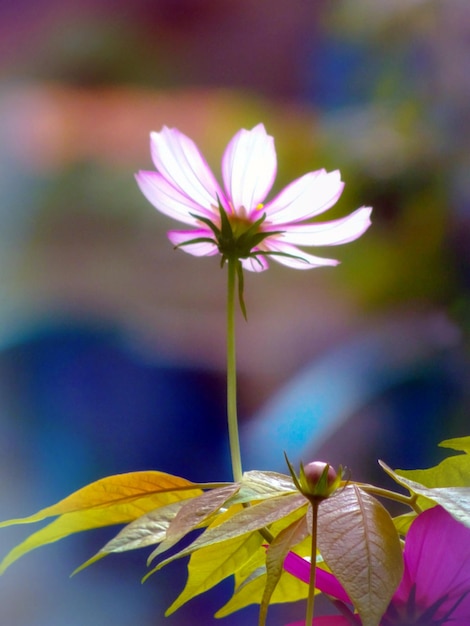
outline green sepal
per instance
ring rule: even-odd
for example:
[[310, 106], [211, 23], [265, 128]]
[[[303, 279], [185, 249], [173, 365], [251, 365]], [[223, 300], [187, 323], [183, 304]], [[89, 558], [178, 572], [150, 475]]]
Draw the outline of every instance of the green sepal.
[[214, 244], [216, 243], [214, 240], [207, 237], [198, 237], [200, 238], [195, 238], [188, 241], [183, 242], [174, 246], [175, 250], [185, 246], [191, 245], [199, 243], [210, 243]]
[[285, 459], [290, 473], [293, 481], [298, 491], [302, 492], [302, 488], [298, 479], [295, 471], [287, 456], [288, 455], [284, 452]]
[[[308, 262], [301, 256], [278, 251], [256, 251], [252, 256], [256, 255], [257, 256], [280, 256], [288, 258], [297, 259], [303, 261], [308, 264]], [[282, 233], [284, 231], [278, 231], [276, 232], [269, 233], [269, 235]]]
[[212, 231], [217, 239], [218, 239], [221, 233], [220, 229], [208, 218], [201, 216], [197, 214], [190, 213], [191, 216], [207, 225]]
[[237, 260], [236, 265], [236, 270], [238, 282], [238, 296], [240, 308], [244, 317], [247, 321], [247, 315], [245, 303], [244, 298], [244, 279], [243, 268], [240, 260]]

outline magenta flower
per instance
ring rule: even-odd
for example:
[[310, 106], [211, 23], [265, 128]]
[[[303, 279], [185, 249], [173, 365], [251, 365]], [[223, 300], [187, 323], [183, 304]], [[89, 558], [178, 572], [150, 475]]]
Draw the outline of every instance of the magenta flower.
[[[404, 574], [381, 621], [380, 626], [468, 626], [470, 622], [470, 528], [455, 520], [446, 510], [438, 505], [420, 514], [411, 525], [406, 540], [404, 552]], [[316, 582], [318, 589], [346, 603], [350, 602], [345, 592], [334, 576], [317, 568]], [[305, 582], [309, 580], [309, 563], [291, 552], [285, 561], [285, 569]], [[325, 626], [345, 626], [356, 623], [361, 624], [359, 617], [351, 613], [351, 617], [340, 616], [315, 618], [313, 624]], [[304, 626], [304, 622], [298, 622], [288, 626]]]
[[151, 153], [157, 171], [140, 171], [136, 177], [140, 189], [151, 203], [161, 212], [189, 226], [189, 230], [169, 231], [168, 236], [173, 244], [196, 256], [222, 254], [222, 261], [236, 259], [246, 270], [261, 271], [267, 268], [266, 256], [272, 256], [280, 263], [296, 269], [305, 269], [328, 265], [336, 265], [339, 261], [314, 256], [301, 250], [296, 246], [325, 246], [342, 244], [354, 240], [363, 234], [370, 225], [370, 208], [362, 207], [346, 217], [328, 222], [310, 222], [310, 220], [333, 206], [341, 194], [344, 186], [338, 171], [327, 173], [324, 169], [308, 173], [294, 181], [271, 200], [265, 201], [275, 180], [277, 161], [273, 138], [267, 134], [263, 125], [259, 124], [250, 131], [243, 129], [237, 132], [227, 146], [222, 159], [222, 189], [194, 142], [178, 130], [164, 127], [161, 132], [151, 132]]

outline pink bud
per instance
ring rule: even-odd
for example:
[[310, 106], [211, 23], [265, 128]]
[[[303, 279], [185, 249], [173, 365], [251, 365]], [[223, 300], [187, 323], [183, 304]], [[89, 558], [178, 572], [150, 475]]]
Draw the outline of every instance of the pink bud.
[[335, 469], [330, 465], [324, 462], [320, 461], [311, 462], [304, 466], [304, 471], [305, 477], [309, 483], [312, 487], [317, 485], [326, 467], [328, 466], [327, 475], [326, 485], [329, 487], [334, 483], [337, 477], [337, 473]]

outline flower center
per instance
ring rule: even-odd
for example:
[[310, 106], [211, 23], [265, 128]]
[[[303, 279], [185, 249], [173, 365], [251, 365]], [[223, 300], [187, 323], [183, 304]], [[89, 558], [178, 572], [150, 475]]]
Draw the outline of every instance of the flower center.
[[254, 223], [246, 216], [246, 210], [242, 207], [244, 213], [240, 213], [233, 215], [229, 215], [228, 219], [232, 228], [232, 232], [234, 237], [236, 238], [245, 233]]
[[226, 224], [222, 223], [221, 233], [218, 237], [218, 247], [220, 252], [227, 258], [248, 258], [253, 250], [264, 237], [260, 236], [261, 230], [260, 225], [263, 220], [253, 221], [246, 216], [246, 211], [243, 207], [243, 210], [231, 215], [227, 215], [227, 220]]

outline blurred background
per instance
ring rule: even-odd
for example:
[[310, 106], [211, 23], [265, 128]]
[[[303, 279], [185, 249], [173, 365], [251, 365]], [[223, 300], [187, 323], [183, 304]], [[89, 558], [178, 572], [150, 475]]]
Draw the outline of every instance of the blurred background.
[[[443, 458], [436, 444], [443, 439], [468, 434], [470, 231], [470, 7], [465, 0], [337, 0], [256, 0], [0, 0], [0, 519], [24, 516], [107, 474], [154, 468], [202, 481], [229, 479], [224, 406], [225, 275], [214, 258], [196, 259], [172, 248], [165, 235], [172, 221], [157, 213], [138, 191], [133, 175], [140, 169], [151, 169], [148, 132], [172, 125], [194, 138], [218, 176], [223, 149], [236, 130], [263, 122], [276, 141], [279, 174], [274, 189], [315, 168], [340, 169], [346, 185], [342, 198], [324, 219], [342, 216], [362, 205], [374, 206], [373, 225], [362, 239], [343, 247], [318, 252], [341, 260], [341, 266], [298, 273], [273, 263], [267, 273], [245, 276], [248, 323], [238, 320], [239, 392], [244, 467], [284, 471], [283, 450], [295, 464], [315, 458], [349, 466], [353, 479], [388, 483], [377, 469], [377, 457], [396, 468], [427, 467]], [[96, 551], [111, 533], [87, 533], [37, 551], [14, 564], [0, 580], [0, 619], [5, 626], [190, 625], [198, 614], [199, 625], [256, 623], [256, 608], [218, 622], [211, 616], [231, 595], [228, 583], [165, 620], [163, 613], [182, 588], [185, 564], [170, 567], [141, 585], [147, 551], [107, 559], [69, 580], [69, 573]], [[31, 529], [2, 529], [0, 540], [1, 557]], [[271, 610], [272, 624], [303, 618], [302, 605]]]

